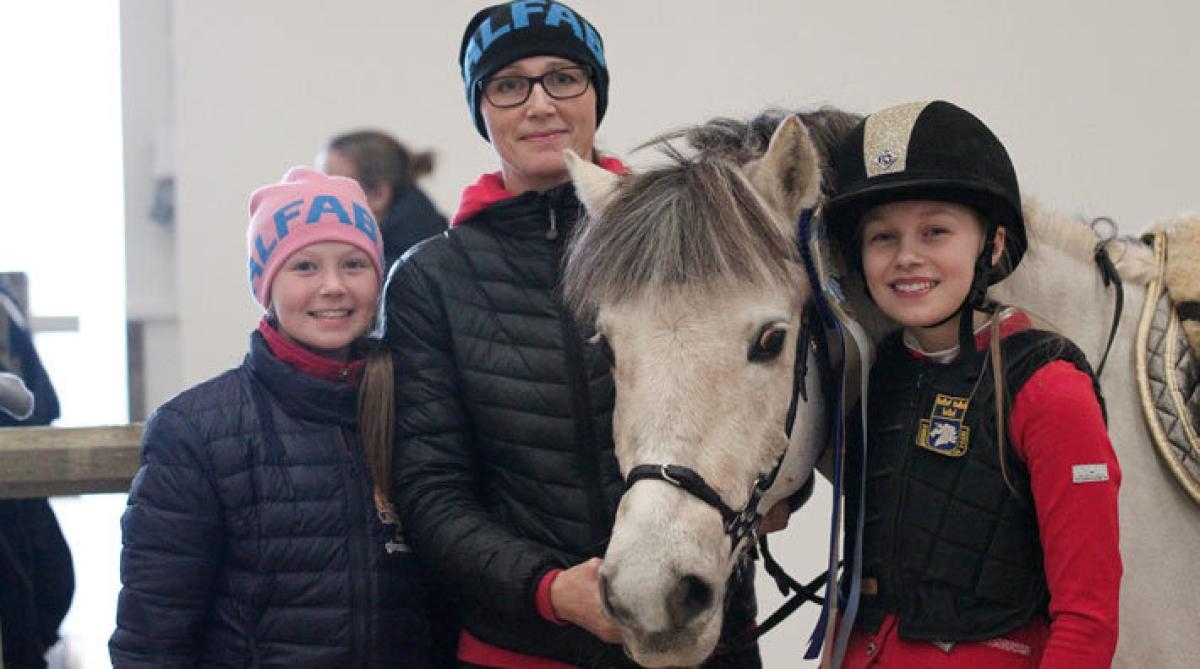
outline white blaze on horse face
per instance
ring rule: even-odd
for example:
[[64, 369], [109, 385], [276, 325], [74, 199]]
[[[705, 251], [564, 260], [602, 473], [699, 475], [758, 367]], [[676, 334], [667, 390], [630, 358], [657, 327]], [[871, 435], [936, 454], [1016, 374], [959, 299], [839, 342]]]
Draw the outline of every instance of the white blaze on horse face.
[[[787, 447], [784, 427], [791, 396], [800, 299], [796, 289], [760, 287], [655, 299], [638, 297], [600, 309], [598, 325], [615, 353], [616, 404], [613, 425], [617, 456], [624, 473], [641, 464], [676, 464], [693, 468], [736, 510], [745, 505], [756, 477], [769, 471]], [[719, 511], [667, 482], [649, 480], [637, 483], [622, 499], [602, 573], [611, 605], [634, 659], [648, 667], [698, 664], [711, 652], [719, 633], [725, 588], [734, 560]], [[787, 341], [777, 358], [754, 363], [747, 358], [751, 348], [768, 324], [786, 328]], [[690, 608], [682, 613], [678, 605], [681, 583], [687, 583]]]

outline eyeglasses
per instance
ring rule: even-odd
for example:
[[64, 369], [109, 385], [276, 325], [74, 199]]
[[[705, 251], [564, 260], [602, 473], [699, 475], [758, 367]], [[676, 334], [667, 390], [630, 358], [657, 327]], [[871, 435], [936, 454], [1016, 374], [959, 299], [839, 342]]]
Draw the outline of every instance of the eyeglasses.
[[584, 66], [571, 66], [553, 70], [536, 77], [508, 75], [494, 77], [478, 83], [489, 103], [498, 108], [511, 108], [521, 105], [527, 101], [535, 83], [540, 84], [547, 95], [557, 100], [571, 99], [583, 95], [589, 87], [592, 75], [591, 68]]

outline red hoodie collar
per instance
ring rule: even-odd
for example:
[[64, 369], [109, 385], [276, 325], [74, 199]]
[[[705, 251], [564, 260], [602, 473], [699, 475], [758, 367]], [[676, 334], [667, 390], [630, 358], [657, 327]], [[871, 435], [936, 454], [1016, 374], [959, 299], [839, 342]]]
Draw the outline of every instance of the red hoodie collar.
[[304, 348], [281, 333], [264, 317], [260, 322], [258, 329], [272, 353], [282, 362], [307, 375], [326, 380], [357, 384], [361, 378], [365, 360], [360, 359], [342, 362], [323, 357]]
[[[484, 173], [475, 183], [464, 188], [460, 200], [460, 206], [450, 223], [450, 227], [455, 227], [484, 209], [500, 201], [514, 197], [519, 194], [512, 193], [505, 189], [501, 172]], [[618, 174], [628, 174], [628, 169], [618, 158], [607, 156], [601, 156], [598, 160], [599, 166], [611, 172]]]

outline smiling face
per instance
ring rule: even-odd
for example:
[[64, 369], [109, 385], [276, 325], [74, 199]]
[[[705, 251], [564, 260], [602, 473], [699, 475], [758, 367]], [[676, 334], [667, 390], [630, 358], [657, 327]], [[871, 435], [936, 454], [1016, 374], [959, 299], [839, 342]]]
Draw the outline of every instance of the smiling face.
[[[501, 161], [501, 171], [506, 189], [516, 195], [530, 190], [543, 191], [566, 182], [569, 178], [562, 151], [569, 148], [586, 160], [591, 161], [596, 127], [596, 93], [592, 85], [579, 97], [561, 100], [550, 97], [541, 85], [534, 84], [528, 99], [523, 104], [510, 108], [497, 108], [481, 94], [480, 106], [490, 141]], [[536, 77], [557, 69], [579, 65], [569, 60], [554, 56], [535, 56], [516, 61], [498, 71], [493, 77], [510, 75]]]
[[366, 333], [371, 326], [380, 290], [380, 281], [369, 255], [355, 246], [341, 242], [318, 242], [301, 248], [286, 259], [272, 283], [271, 307], [277, 319], [280, 332], [289, 339], [325, 357], [341, 360], [347, 359], [351, 343]]
[[[862, 219], [862, 255], [864, 275], [871, 297], [886, 314], [899, 323], [928, 351], [948, 349], [957, 343], [958, 317], [935, 326], [953, 314], [966, 299], [972, 283], [975, 261], [983, 247], [983, 223], [975, 211], [962, 205], [936, 201], [915, 200], [889, 203], [871, 209]], [[998, 228], [993, 259], [993, 265], [1002, 253], [1005, 230]]]

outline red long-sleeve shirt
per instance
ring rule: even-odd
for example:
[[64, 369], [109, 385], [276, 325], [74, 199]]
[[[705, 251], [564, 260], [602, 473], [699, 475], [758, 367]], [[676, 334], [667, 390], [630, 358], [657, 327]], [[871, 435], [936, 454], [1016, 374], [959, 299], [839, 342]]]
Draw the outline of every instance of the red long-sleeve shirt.
[[[1029, 469], [1050, 596], [1049, 622], [1039, 618], [1020, 629], [992, 641], [956, 644], [947, 652], [932, 643], [900, 640], [896, 616], [890, 613], [875, 634], [855, 630], [847, 654], [844, 667], [969, 667], [983, 669], [1025, 667], [1087, 669], [1111, 666], [1118, 636], [1118, 598], [1122, 567], [1119, 551], [1117, 496], [1121, 475], [1089, 377], [1068, 362], [1055, 360], [1034, 373], [1015, 397], [1007, 431], [1009, 443]], [[1029, 327], [1026, 316], [1018, 314], [1004, 331]]]

